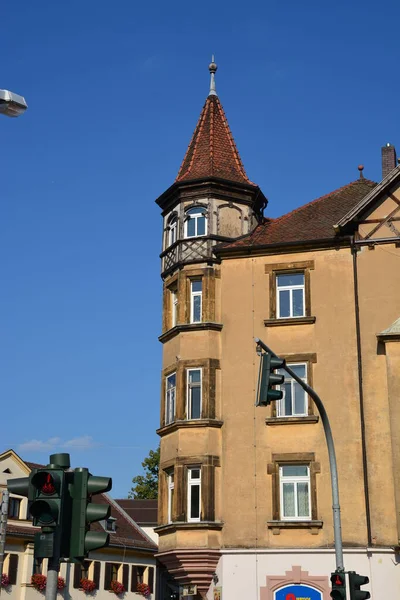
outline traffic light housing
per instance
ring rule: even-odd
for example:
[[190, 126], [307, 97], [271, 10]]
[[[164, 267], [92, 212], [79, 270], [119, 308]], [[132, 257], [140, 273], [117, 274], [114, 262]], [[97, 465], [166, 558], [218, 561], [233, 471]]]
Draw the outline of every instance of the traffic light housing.
[[345, 573], [341, 571], [336, 570], [333, 574], [332, 572], [330, 579], [332, 588], [330, 595], [333, 600], [346, 600], [346, 584]]
[[87, 556], [90, 551], [99, 549], [108, 545], [109, 541], [109, 534], [105, 532], [96, 532], [90, 531], [90, 524], [110, 517], [111, 509], [109, 504], [98, 504], [91, 502], [92, 495], [104, 493], [110, 490], [112, 486], [112, 479], [108, 477], [94, 476], [89, 473], [88, 469], [84, 468], [78, 468], [74, 470], [73, 479], [70, 488], [72, 500], [70, 547], [69, 553], [69, 557], [81, 560]]
[[256, 406], [268, 406], [273, 400], [279, 400], [283, 398], [283, 393], [281, 390], [271, 389], [275, 386], [284, 383], [284, 376], [273, 372], [285, 366], [285, 360], [274, 356], [269, 352], [261, 354]]
[[366, 591], [360, 589], [361, 586], [369, 583], [369, 577], [360, 575], [353, 571], [349, 571], [349, 577], [350, 599], [353, 600], [366, 600], [370, 598], [370, 592]]

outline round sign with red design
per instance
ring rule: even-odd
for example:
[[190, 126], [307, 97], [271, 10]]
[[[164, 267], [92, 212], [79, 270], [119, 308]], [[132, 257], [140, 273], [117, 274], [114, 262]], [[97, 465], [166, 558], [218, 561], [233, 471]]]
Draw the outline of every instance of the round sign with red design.
[[274, 600], [323, 600], [322, 592], [310, 586], [309, 585], [298, 585], [291, 585], [283, 587], [275, 591]]

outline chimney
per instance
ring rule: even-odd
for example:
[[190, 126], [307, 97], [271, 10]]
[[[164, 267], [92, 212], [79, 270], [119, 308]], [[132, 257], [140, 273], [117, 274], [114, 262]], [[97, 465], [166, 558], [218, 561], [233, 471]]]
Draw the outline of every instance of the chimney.
[[382, 147], [382, 180], [397, 166], [396, 161], [396, 151], [394, 146], [387, 142], [386, 146]]

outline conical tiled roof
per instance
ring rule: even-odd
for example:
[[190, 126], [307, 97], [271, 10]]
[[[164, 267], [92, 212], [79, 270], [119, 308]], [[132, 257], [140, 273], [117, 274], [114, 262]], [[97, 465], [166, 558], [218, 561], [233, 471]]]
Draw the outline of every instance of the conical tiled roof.
[[200, 117], [177, 177], [176, 182], [215, 177], [250, 185], [254, 185], [248, 178], [242, 163], [224, 112], [218, 97], [214, 92], [209, 95], [202, 110]]

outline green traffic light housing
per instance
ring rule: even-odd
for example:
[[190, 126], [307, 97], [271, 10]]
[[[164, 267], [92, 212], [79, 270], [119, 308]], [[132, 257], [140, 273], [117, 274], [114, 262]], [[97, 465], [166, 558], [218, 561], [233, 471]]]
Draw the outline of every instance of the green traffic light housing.
[[15, 494], [22, 496], [29, 497], [30, 485], [30, 477], [25, 477], [23, 478], [8, 479], [7, 484], [8, 491]]
[[275, 370], [283, 368], [286, 360], [273, 356], [269, 352], [261, 354], [256, 405], [257, 406], [268, 406], [273, 401], [283, 399], [283, 392], [280, 390], [272, 389], [274, 386], [283, 384], [284, 380], [284, 375], [274, 373]]
[[371, 597], [369, 591], [365, 591], [360, 589], [361, 586], [369, 583], [369, 577], [360, 575], [353, 571], [349, 571], [349, 577], [350, 599], [353, 600], [367, 600]]
[[76, 559], [83, 559], [90, 551], [98, 549], [108, 545], [109, 541], [109, 534], [105, 532], [97, 532], [90, 531], [90, 524], [96, 522], [108, 519], [111, 513], [111, 508], [109, 504], [99, 504], [91, 502], [92, 495], [104, 493], [110, 490], [112, 486], [112, 479], [108, 477], [94, 476], [89, 473], [88, 469], [84, 468], [76, 468], [73, 474], [73, 481], [71, 485], [72, 509], [71, 520], [71, 532], [69, 556]]
[[33, 518], [33, 525], [44, 527], [54, 527], [62, 523], [62, 511], [64, 502], [65, 490], [64, 491], [65, 474], [63, 469], [47, 468], [34, 470], [30, 476], [31, 498], [32, 502], [30, 507], [30, 511]]

